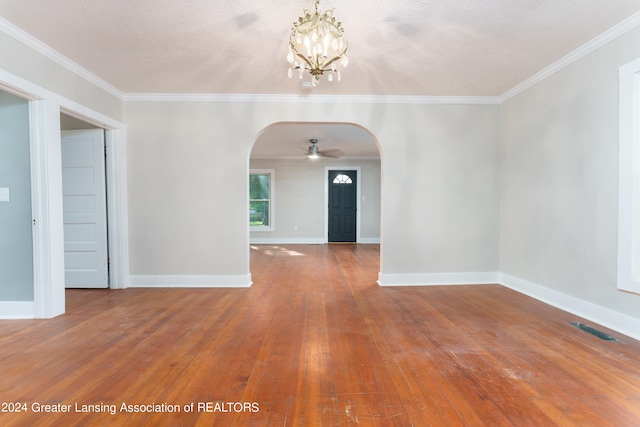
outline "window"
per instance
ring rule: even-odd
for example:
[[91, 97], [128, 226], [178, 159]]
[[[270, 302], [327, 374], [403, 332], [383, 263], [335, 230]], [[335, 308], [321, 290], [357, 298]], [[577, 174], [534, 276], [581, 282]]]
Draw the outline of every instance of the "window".
[[620, 117], [619, 126], [619, 171], [618, 224], [618, 270], [617, 285], [619, 289], [636, 293], [640, 293], [640, 59], [620, 67], [619, 72], [620, 77], [619, 110]]
[[251, 170], [249, 182], [249, 223], [252, 231], [269, 231], [273, 230], [273, 184], [274, 170]]
[[352, 179], [347, 175], [343, 174], [339, 174], [334, 178], [333, 183], [334, 184], [352, 184]]

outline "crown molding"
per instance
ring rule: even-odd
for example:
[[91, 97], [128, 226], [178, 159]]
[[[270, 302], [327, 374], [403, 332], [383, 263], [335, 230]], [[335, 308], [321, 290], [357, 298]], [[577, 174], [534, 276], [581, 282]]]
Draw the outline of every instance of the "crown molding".
[[63, 67], [82, 78], [121, 100], [123, 99], [124, 93], [81, 66], [67, 58], [41, 41], [30, 35], [5, 19], [0, 16], [0, 30], [10, 36]]
[[633, 15], [527, 79], [505, 92], [499, 96], [451, 96], [373, 95], [324, 95], [258, 94], [172, 93], [125, 93], [108, 83], [6, 20], [0, 16], [0, 30], [72, 72], [123, 101], [140, 102], [161, 102], [165, 101], [182, 102], [227, 102], [336, 103], [403, 104], [460, 104], [499, 105], [586, 56], [599, 48], [640, 26], [640, 12]]
[[129, 93], [124, 95], [123, 100], [129, 102], [229, 102], [300, 103], [333, 103], [402, 104], [482, 104], [499, 104], [499, 97], [489, 96], [413, 96], [391, 95], [302, 95], [280, 94], [228, 94], [202, 93], [198, 94], [180, 93]]
[[581, 46], [577, 49], [515, 86], [498, 97], [500, 103], [504, 102], [565, 68], [583, 58], [589, 54], [636, 28], [640, 25], [640, 12], [635, 14]]

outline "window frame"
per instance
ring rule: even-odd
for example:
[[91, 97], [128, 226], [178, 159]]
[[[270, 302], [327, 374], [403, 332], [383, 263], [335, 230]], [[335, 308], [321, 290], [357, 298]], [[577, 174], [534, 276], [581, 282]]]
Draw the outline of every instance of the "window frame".
[[617, 288], [621, 290], [640, 294], [640, 58], [619, 68], [619, 164], [618, 213], [618, 249]]
[[[259, 231], [259, 232], [268, 231], [275, 231], [275, 169], [250, 169], [248, 183], [248, 195], [249, 193], [248, 202], [249, 226], [250, 232]], [[250, 197], [251, 175], [269, 175], [269, 225], [259, 225], [255, 226], [250, 224], [250, 203], [252, 199]]]
[[346, 185], [352, 185], [353, 183], [352, 179], [347, 175], [343, 174], [338, 174], [331, 183], [341, 185], [343, 184]]

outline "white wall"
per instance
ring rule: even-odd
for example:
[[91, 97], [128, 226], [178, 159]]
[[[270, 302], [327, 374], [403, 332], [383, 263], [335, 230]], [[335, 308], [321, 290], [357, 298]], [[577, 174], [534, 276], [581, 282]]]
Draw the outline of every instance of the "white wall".
[[0, 188], [9, 188], [9, 201], [0, 201], [0, 301], [34, 301], [33, 272], [31, 193], [29, 131], [29, 113], [27, 101], [0, 90]]
[[247, 210], [249, 157], [252, 146], [261, 130], [274, 122], [343, 122], [357, 124], [369, 130], [379, 142], [382, 156], [381, 270], [386, 273], [481, 272], [498, 270], [498, 234], [499, 180], [498, 155], [499, 109], [498, 105], [456, 105], [316, 102], [228, 102], [130, 101], [125, 103], [128, 143], [131, 274], [136, 275], [244, 275], [249, 273]]
[[260, 239], [274, 239], [282, 241], [305, 241], [321, 242], [327, 239], [325, 227], [327, 208], [325, 202], [325, 166], [360, 166], [361, 174], [358, 178], [361, 185], [361, 196], [366, 200], [360, 202], [360, 236], [363, 241], [378, 241], [380, 237], [380, 216], [381, 166], [379, 160], [352, 159], [320, 159], [311, 160], [304, 159], [294, 160], [277, 160], [259, 159], [251, 160], [250, 165], [251, 169], [275, 169], [275, 216], [274, 221], [275, 227], [274, 231], [251, 232], [251, 240]]
[[640, 56], [640, 29], [635, 29], [504, 103], [501, 107], [501, 219], [501, 272], [552, 291], [558, 299], [563, 295], [639, 319], [640, 296], [616, 289], [618, 158], [618, 67]]

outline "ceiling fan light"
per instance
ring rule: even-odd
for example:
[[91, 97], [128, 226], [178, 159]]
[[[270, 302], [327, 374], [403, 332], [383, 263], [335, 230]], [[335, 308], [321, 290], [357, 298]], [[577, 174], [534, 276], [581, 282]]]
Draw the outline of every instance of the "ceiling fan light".
[[317, 145], [316, 146], [317, 140], [313, 139], [309, 141], [313, 144], [309, 146], [307, 151], [309, 160], [310, 159], [315, 159], [319, 158], [319, 151]]
[[320, 155], [318, 152], [318, 146], [314, 144], [310, 147], [307, 153], [307, 157], [311, 159], [316, 159], [321, 156]]

